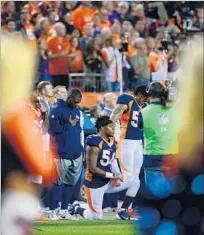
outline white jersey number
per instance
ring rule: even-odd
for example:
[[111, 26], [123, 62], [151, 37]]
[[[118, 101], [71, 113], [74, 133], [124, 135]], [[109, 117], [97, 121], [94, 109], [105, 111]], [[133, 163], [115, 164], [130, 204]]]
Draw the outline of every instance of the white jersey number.
[[100, 163], [100, 164], [105, 167], [109, 165], [114, 157], [115, 154], [113, 154], [113, 156], [110, 160], [110, 156], [111, 154], [109, 150], [103, 150], [102, 160], [101, 158]]
[[132, 118], [131, 125], [136, 128], [138, 127], [138, 118], [139, 112], [137, 111], [133, 111], [132, 116]]

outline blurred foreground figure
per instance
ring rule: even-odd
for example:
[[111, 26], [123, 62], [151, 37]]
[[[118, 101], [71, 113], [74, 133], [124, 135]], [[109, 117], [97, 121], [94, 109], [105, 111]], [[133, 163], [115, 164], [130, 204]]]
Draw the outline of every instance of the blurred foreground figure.
[[1, 170], [2, 174], [2, 205], [1, 228], [1, 234], [4, 235], [12, 234], [19, 235], [28, 235], [32, 234], [34, 221], [37, 217], [38, 193], [36, 189], [30, 184], [28, 184], [29, 174], [40, 175], [48, 182], [51, 177], [49, 172], [52, 167], [52, 161], [45, 167], [42, 159], [43, 153], [42, 137], [32, 131], [34, 120], [26, 103], [30, 95], [35, 64], [34, 61], [35, 59], [32, 51], [26, 43], [20, 37], [8, 38], [3, 38], [1, 43], [2, 53], [2, 107], [2, 161], [2, 166]]
[[200, 38], [200, 43], [195, 43], [192, 48], [185, 53], [183, 59], [183, 71], [181, 77], [179, 81], [179, 112], [181, 123], [179, 139], [180, 150], [181, 156], [181, 162], [182, 166], [188, 170], [193, 170], [197, 169], [204, 170], [203, 145], [204, 141], [203, 130], [204, 126], [203, 119], [204, 104], [203, 83], [204, 78], [203, 76], [204, 72], [203, 43], [203, 37]]

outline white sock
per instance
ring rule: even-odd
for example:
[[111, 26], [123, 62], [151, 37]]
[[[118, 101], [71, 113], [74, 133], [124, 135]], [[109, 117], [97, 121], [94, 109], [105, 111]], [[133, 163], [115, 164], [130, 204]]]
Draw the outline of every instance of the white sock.
[[120, 211], [123, 203], [123, 201], [118, 200], [117, 203], [118, 203], [117, 208], [118, 211]]

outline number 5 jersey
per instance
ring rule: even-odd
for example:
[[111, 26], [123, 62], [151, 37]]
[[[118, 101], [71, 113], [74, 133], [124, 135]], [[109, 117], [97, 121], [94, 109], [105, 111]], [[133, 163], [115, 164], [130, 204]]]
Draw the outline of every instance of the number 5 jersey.
[[138, 105], [133, 96], [127, 94], [123, 94], [118, 97], [117, 104], [120, 104], [127, 105], [127, 111], [122, 114], [120, 120], [120, 138], [122, 139], [141, 140], [143, 139], [143, 132], [142, 130], [138, 128], [138, 117], [140, 110], [148, 105], [146, 103], [141, 107]]
[[[97, 167], [106, 172], [112, 172], [112, 168], [111, 165], [113, 161], [116, 157], [116, 150], [117, 148], [116, 143], [114, 139], [110, 139], [110, 143], [105, 140], [99, 135], [91, 135], [87, 137], [86, 142], [86, 147], [96, 147], [100, 150], [99, 153], [97, 161]], [[110, 179], [108, 178], [103, 177], [103, 176], [91, 173], [87, 166], [86, 171], [86, 173], [84, 183], [84, 185], [90, 188], [98, 188], [103, 186], [108, 183], [109, 183]]]

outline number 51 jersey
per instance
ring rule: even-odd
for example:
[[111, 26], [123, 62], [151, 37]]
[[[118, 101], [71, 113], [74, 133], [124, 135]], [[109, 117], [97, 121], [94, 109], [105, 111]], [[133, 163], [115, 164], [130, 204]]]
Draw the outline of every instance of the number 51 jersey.
[[[106, 172], [112, 172], [111, 165], [112, 161], [116, 158], [116, 150], [117, 148], [116, 143], [114, 139], [112, 139], [109, 143], [103, 139], [100, 135], [91, 135], [87, 137], [86, 142], [86, 146], [93, 147], [93, 146], [99, 148], [100, 151], [98, 156], [97, 163], [97, 167]], [[107, 184], [110, 180], [109, 178], [106, 178], [96, 174], [91, 173], [87, 167], [85, 176], [84, 185], [90, 188], [98, 188], [103, 186]]]
[[143, 139], [143, 131], [138, 128], [138, 119], [139, 113], [142, 108], [146, 107], [146, 104], [141, 107], [138, 105], [133, 96], [127, 94], [123, 94], [118, 97], [117, 104], [123, 104], [128, 106], [128, 107], [127, 111], [122, 114], [120, 120], [120, 138], [122, 139], [141, 140]]

